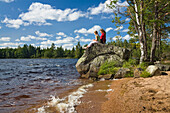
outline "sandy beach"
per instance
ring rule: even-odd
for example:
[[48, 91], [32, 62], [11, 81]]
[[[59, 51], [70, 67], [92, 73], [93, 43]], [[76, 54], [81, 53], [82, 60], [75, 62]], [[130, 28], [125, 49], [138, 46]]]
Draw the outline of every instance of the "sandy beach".
[[76, 107], [77, 112], [80, 113], [140, 113], [138, 112], [145, 113], [151, 113], [155, 112], [160, 113], [169, 113], [170, 111], [170, 72], [165, 72], [169, 74], [168, 75], [160, 76], [156, 76], [149, 78], [135, 78], [137, 79], [131, 78], [126, 78], [118, 80], [105, 81], [101, 81], [94, 83], [94, 87], [89, 89], [88, 93], [86, 93], [82, 99], [81, 98], [82, 103]]

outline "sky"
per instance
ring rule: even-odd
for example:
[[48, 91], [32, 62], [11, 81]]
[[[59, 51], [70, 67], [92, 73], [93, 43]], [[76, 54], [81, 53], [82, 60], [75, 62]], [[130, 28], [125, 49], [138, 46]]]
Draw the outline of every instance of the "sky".
[[[80, 44], [83, 45], [90, 43], [95, 37], [93, 33], [95, 30], [99, 31], [102, 27], [106, 32], [107, 42], [111, 39], [116, 40], [115, 36], [117, 35], [117, 31], [120, 31], [120, 35], [122, 36], [122, 39], [127, 39], [128, 41], [131, 37], [127, 33], [130, 19], [123, 17], [126, 21], [127, 24], [122, 25], [118, 28], [111, 22], [114, 17], [113, 10], [106, 7], [110, 0], [0, 0], [0, 48], [10, 47], [15, 48], [19, 46], [23, 46], [23, 44], [30, 44], [34, 46], [39, 46], [43, 48], [50, 47], [53, 42], [57, 47], [61, 46], [64, 48], [70, 49], [74, 46], [80, 41]], [[127, 5], [127, 2], [124, 0], [119, 0], [119, 4], [123, 5]]]

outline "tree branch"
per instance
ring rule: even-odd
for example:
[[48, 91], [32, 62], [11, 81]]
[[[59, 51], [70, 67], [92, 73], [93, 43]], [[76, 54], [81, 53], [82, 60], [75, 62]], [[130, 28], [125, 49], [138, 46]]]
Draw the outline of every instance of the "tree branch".
[[162, 10], [167, 6], [168, 6], [169, 2], [165, 4], [162, 8], [157, 11], [158, 13]]

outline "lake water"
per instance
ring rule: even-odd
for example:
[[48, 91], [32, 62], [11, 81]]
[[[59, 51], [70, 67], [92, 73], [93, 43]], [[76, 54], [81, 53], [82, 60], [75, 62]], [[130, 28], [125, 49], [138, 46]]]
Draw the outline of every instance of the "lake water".
[[50, 95], [57, 96], [67, 91], [75, 88], [84, 84], [86, 84], [86, 82], [78, 78], [80, 77], [80, 76], [75, 67], [75, 65], [77, 61], [77, 59], [0, 59], [0, 113], [16, 112], [20, 110], [28, 109], [28, 108], [36, 105], [40, 105], [43, 101], [47, 101], [50, 97]]

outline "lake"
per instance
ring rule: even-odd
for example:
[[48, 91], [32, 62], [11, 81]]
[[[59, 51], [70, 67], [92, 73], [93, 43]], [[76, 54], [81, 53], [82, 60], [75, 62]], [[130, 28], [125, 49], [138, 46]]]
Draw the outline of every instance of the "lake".
[[74, 89], [82, 85], [87, 83], [79, 78], [80, 76], [75, 67], [75, 65], [77, 61], [77, 59], [0, 59], [0, 111], [1, 113], [12, 112], [16, 112], [24, 110], [34, 106], [42, 104], [42, 102], [48, 101], [51, 95], [56, 96], [62, 95], [64, 93], [72, 89]]

